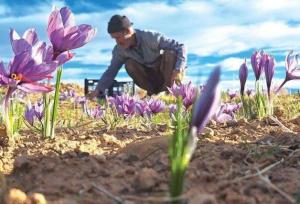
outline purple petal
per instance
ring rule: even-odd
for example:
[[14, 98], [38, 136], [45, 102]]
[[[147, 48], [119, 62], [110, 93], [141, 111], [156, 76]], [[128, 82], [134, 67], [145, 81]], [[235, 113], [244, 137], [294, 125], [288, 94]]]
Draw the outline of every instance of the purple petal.
[[54, 52], [54, 57], [55, 57], [59, 54], [61, 54], [59, 53], [67, 50], [63, 49], [63, 44], [65, 43], [64, 40], [64, 32], [63, 28], [59, 28], [61, 29], [54, 30], [50, 35], [49, 38], [53, 46], [53, 49], [55, 53]]
[[197, 100], [194, 106], [193, 114], [192, 119], [191, 126], [194, 127], [192, 126], [199, 128], [200, 132], [204, 127], [210, 118], [218, 103], [220, 97], [220, 93], [217, 89], [217, 86], [219, 82], [220, 76], [220, 67], [216, 67], [212, 73], [211, 74], [201, 94], [201, 95]]
[[224, 113], [222, 113], [218, 115], [215, 119], [218, 123], [224, 123], [228, 121], [233, 120], [233, 117], [231, 115]]
[[69, 50], [81, 47], [93, 39], [96, 33], [96, 29], [94, 29], [89, 25], [82, 24], [77, 27], [74, 27], [68, 31], [66, 31], [64, 41], [64, 50]]
[[27, 29], [23, 35], [23, 38], [31, 45], [33, 45], [37, 43], [38, 41], [38, 37], [36, 32], [35, 29], [28, 29], [28, 31]]
[[31, 52], [27, 51], [28, 52], [23, 52], [19, 54], [16, 55], [13, 59], [13, 60], [9, 66], [9, 72], [8, 74], [10, 75], [14, 73], [23, 73], [26, 68], [26, 64], [27, 66], [31, 59]]
[[49, 64], [42, 64], [34, 66], [30, 69], [27, 69], [26, 72], [23, 72], [23, 77], [22, 81], [27, 82], [33, 82], [40, 81], [40, 80], [52, 78], [50, 75], [51, 73], [55, 71], [57, 67], [57, 63], [56, 62], [52, 62]]
[[58, 66], [59, 66], [65, 63], [73, 58], [74, 54], [69, 51], [66, 51], [57, 56], [55, 60], [58, 62]]
[[60, 13], [63, 24], [65, 28], [67, 27], [71, 27], [75, 25], [75, 18], [73, 14], [69, 8], [68, 7], [64, 7], [60, 9]]
[[0, 75], [2, 75], [6, 77], [8, 77], [8, 75], [7, 70], [6, 70], [4, 65], [2, 61], [0, 61]]
[[17, 88], [27, 93], [34, 93], [49, 92], [53, 90], [53, 89], [45, 85], [37, 83], [23, 83], [19, 85], [18, 84]]
[[50, 15], [48, 21], [47, 31], [49, 39], [51, 40], [51, 36], [52, 34], [55, 30], [59, 30], [64, 28], [60, 12], [59, 10], [55, 9]]
[[246, 58], [244, 62], [240, 67], [239, 72], [240, 85], [241, 87], [240, 91], [241, 95], [244, 95], [244, 91], [245, 85], [248, 75], [248, 68], [246, 64]]

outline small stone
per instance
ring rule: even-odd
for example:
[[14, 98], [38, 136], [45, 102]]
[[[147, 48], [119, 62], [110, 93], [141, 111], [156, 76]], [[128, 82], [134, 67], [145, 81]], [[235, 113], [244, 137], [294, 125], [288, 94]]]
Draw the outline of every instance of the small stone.
[[135, 173], [135, 169], [132, 167], [128, 167], [125, 171], [126, 174], [130, 175], [134, 175]]
[[105, 163], [106, 159], [105, 155], [101, 154], [97, 154], [96, 156], [95, 154], [95, 158], [98, 162], [98, 163], [102, 164]]
[[235, 120], [228, 120], [230, 121], [226, 121], [227, 126], [230, 127], [234, 127], [238, 125], [238, 122]]
[[213, 129], [207, 127], [206, 126], [201, 134], [205, 136], [206, 137], [211, 137], [215, 135], [213, 134], [215, 134]]
[[22, 191], [18, 189], [14, 188], [12, 188], [12, 190], [11, 188], [5, 198], [5, 203], [8, 204], [23, 204], [25, 203], [27, 199], [27, 195]]
[[157, 172], [152, 169], [147, 168], [143, 168], [139, 174], [138, 175], [136, 179], [136, 186], [138, 189], [138, 191], [146, 191], [150, 190], [156, 185], [158, 180], [158, 176]]
[[31, 201], [30, 204], [47, 204], [47, 203], [46, 199], [44, 195], [39, 193], [32, 193], [34, 194], [30, 194], [28, 197], [29, 200]]
[[248, 120], [246, 118], [242, 118], [237, 121], [238, 125], [244, 125], [248, 124]]
[[16, 158], [14, 164], [15, 168], [20, 168], [25, 167], [25, 168], [29, 166], [30, 162], [28, 158], [24, 156], [20, 156]]
[[201, 193], [197, 195], [191, 199], [188, 203], [191, 204], [217, 204], [217, 201], [215, 196], [211, 194]]

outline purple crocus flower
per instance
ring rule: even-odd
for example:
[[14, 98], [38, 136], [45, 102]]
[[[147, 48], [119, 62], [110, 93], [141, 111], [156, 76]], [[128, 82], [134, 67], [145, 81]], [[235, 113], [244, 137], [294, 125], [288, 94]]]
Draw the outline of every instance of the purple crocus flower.
[[64, 7], [59, 10], [55, 8], [52, 12], [49, 17], [47, 30], [48, 36], [53, 46], [53, 59], [55, 59], [61, 54], [73, 49], [81, 47], [93, 39], [96, 33], [96, 29], [93, 28], [89, 25], [84, 24], [76, 26], [75, 22], [75, 18], [73, 14], [69, 8]]
[[251, 96], [254, 90], [252, 89], [248, 89], [247, 88], [246, 93], [248, 96], [249, 98]]
[[187, 109], [195, 102], [197, 94], [197, 90], [196, 88], [192, 86], [191, 82], [187, 83], [189, 84], [182, 84], [178, 85], [174, 83], [171, 88], [168, 88], [169, 91], [173, 96], [178, 97], [182, 97], [183, 101], [183, 103], [186, 109]]
[[276, 91], [276, 92], [280, 92], [279, 91], [287, 81], [296, 79], [300, 79], [300, 66], [298, 61], [299, 55], [298, 53], [294, 54], [293, 51], [290, 51], [288, 55], [286, 57], [285, 61], [286, 71], [286, 75], [285, 79]]
[[26, 30], [22, 37], [22, 39], [19, 35], [14, 29], [10, 29], [10, 37], [11, 45], [13, 50], [16, 55], [21, 53], [22, 52], [27, 51], [31, 52], [32, 58], [39, 62], [43, 61], [45, 63], [51, 63], [54, 59], [57, 63], [57, 65], [60, 65], [71, 59], [74, 56], [70, 53], [67, 53], [67, 52], [59, 54], [55, 59], [53, 56], [53, 50], [52, 46], [47, 46], [45, 42], [39, 41], [38, 38], [37, 34], [34, 29], [30, 29]]
[[244, 62], [240, 67], [239, 71], [240, 87], [241, 85], [240, 92], [241, 96], [243, 96], [244, 95], [244, 91], [245, 85], [248, 75], [248, 69], [246, 63], [246, 58]]
[[136, 102], [135, 98], [128, 96], [130, 95], [124, 94], [120, 96], [110, 97], [107, 98], [107, 99], [110, 105], [111, 106], [115, 106], [116, 109], [119, 114], [123, 114], [126, 117], [134, 115], [136, 106]]
[[218, 123], [224, 123], [226, 122], [234, 119], [234, 117], [230, 114], [224, 112], [225, 108], [226, 108], [225, 105], [222, 104], [219, 108], [219, 109], [213, 117], [214, 120]]
[[102, 117], [103, 115], [103, 108], [100, 107], [102, 106], [98, 106], [94, 108], [89, 110], [88, 112], [87, 110], [88, 115], [93, 118], [96, 119], [98, 119]]
[[266, 54], [264, 57], [265, 59], [264, 58], [265, 63], [264, 68], [265, 72], [266, 80], [268, 95], [269, 101], [270, 99], [270, 94], [271, 82], [274, 75], [274, 70], [275, 62], [274, 57], [270, 56]]
[[139, 115], [143, 117], [145, 116], [149, 116], [151, 112], [151, 111], [147, 102], [142, 100], [143, 101], [137, 101], [136, 104], [136, 111], [137, 115]]
[[56, 69], [57, 63], [54, 62], [47, 64], [41, 61], [39, 62], [35, 60], [31, 56], [31, 52], [22, 52], [14, 57], [14, 59], [10, 62], [8, 66], [8, 70], [5, 69], [3, 62], [0, 62], [0, 84], [7, 86], [12, 90], [9, 91], [13, 91], [19, 89], [23, 91], [28, 93], [37, 92], [48, 92], [52, 90], [52, 88], [43, 84], [38, 83], [38, 81], [49, 78], [49, 74], [50, 74]]
[[83, 97], [78, 96], [76, 97], [75, 98], [75, 103], [76, 105], [79, 104], [81, 105], [82, 109], [83, 112], [86, 113], [88, 112], [88, 106], [87, 108], [88, 104], [88, 101], [86, 97], [82, 96]]
[[230, 99], [230, 100], [234, 99], [237, 95], [237, 92], [235, 91], [231, 91], [227, 90], [229, 91], [227, 92]]
[[24, 113], [25, 120], [26, 120], [32, 127], [34, 123], [35, 111], [34, 107], [31, 105], [31, 103], [27, 105], [26, 108], [25, 112]]
[[169, 107], [169, 111], [170, 115], [174, 115], [177, 110], [177, 105], [175, 104], [170, 104]]
[[44, 105], [43, 101], [39, 101], [37, 102], [36, 102], [34, 106], [35, 114], [35, 115], [39, 121], [43, 121], [42, 120], [44, 116]]
[[204, 127], [209, 120], [218, 104], [220, 97], [220, 93], [217, 87], [220, 77], [220, 68], [218, 67], [213, 70], [202, 92], [200, 97], [198, 97], [198, 98], [194, 105], [191, 124], [191, 127], [197, 127], [199, 131], [203, 130]]
[[256, 81], [258, 81], [262, 72], [264, 71], [263, 66], [264, 68], [264, 62], [263, 51], [257, 52], [259, 51], [255, 51], [251, 57], [251, 64], [255, 75]]
[[231, 115], [233, 117], [234, 117], [234, 113], [239, 110], [242, 106], [242, 103], [225, 103], [221, 105], [223, 113], [225, 113]]
[[161, 100], [156, 99], [152, 98], [150, 98], [147, 103], [148, 103], [149, 108], [153, 114], [160, 113], [158, 112], [163, 112], [165, 108], [165, 103]]

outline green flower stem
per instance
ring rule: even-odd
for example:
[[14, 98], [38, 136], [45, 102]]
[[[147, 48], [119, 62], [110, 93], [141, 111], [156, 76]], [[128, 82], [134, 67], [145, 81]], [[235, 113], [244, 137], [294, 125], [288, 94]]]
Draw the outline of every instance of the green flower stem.
[[[175, 113], [175, 119], [174, 124], [175, 130], [171, 139], [169, 147], [169, 154], [171, 166], [171, 172], [170, 191], [170, 195], [174, 198], [178, 197], [182, 194], [184, 185], [184, 179], [185, 173], [189, 164], [190, 157], [188, 149], [188, 142], [189, 136], [188, 131], [189, 127], [188, 124], [189, 120], [188, 120], [187, 116], [184, 116], [183, 105], [181, 97], [177, 102], [177, 110]], [[178, 204], [182, 202], [177, 200], [172, 203]]]
[[56, 78], [55, 92], [54, 96], [54, 100], [52, 112], [51, 119], [51, 138], [54, 138], [55, 134], [55, 128], [57, 116], [59, 104], [60, 88], [60, 84], [62, 73], [62, 66], [58, 67]]

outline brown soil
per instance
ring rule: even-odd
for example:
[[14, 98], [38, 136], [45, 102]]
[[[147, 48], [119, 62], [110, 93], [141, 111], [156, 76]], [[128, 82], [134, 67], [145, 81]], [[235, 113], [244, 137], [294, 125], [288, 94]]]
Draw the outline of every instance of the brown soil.
[[[57, 134], [55, 140], [45, 140], [29, 131], [23, 131], [15, 144], [8, 147], [0, 147], [0, 171], [4, 172], [6, 178], [8, 189], [13, 188], [19, 189], [27, 194], [38, 193], [44, 194], [49, 203], [60, 204], [132, 203], [165, 203], [168, 198], [169, 168], [167, 150], [168, 134], [166, 126], [162, 125], [153, 126], [147, 131], [125, 128], [108, 131], [87, 125], [78, 128], [60, 129]], [[256, 203], [269, 204], [292, 203], [288, 199], [295, 199], [300, 193], [300, 135], [296, 133], [289, 133], [275, 123], [268, 120], [259, 121], [255, 120], [249, 122], [243, 120], [219, 126], [210, 123], [203, 134], [199, 134], [199, 142], [186, 175], [185, 190], [183, 197], [184, 202], [195, 204], [221, 203], [238, 204]], [[284, 125], [295, 132], [300, 132], [298, 125], [287, 121]], [[263, 171], [261, 176], [257, 175], [257, 171]], [[34, 201], [33, 203], [44, 203], [41, 201]], [[266, 177], [270, 182], [266, 182]], [[279, 193], [280, 189], [283, 193]]]

